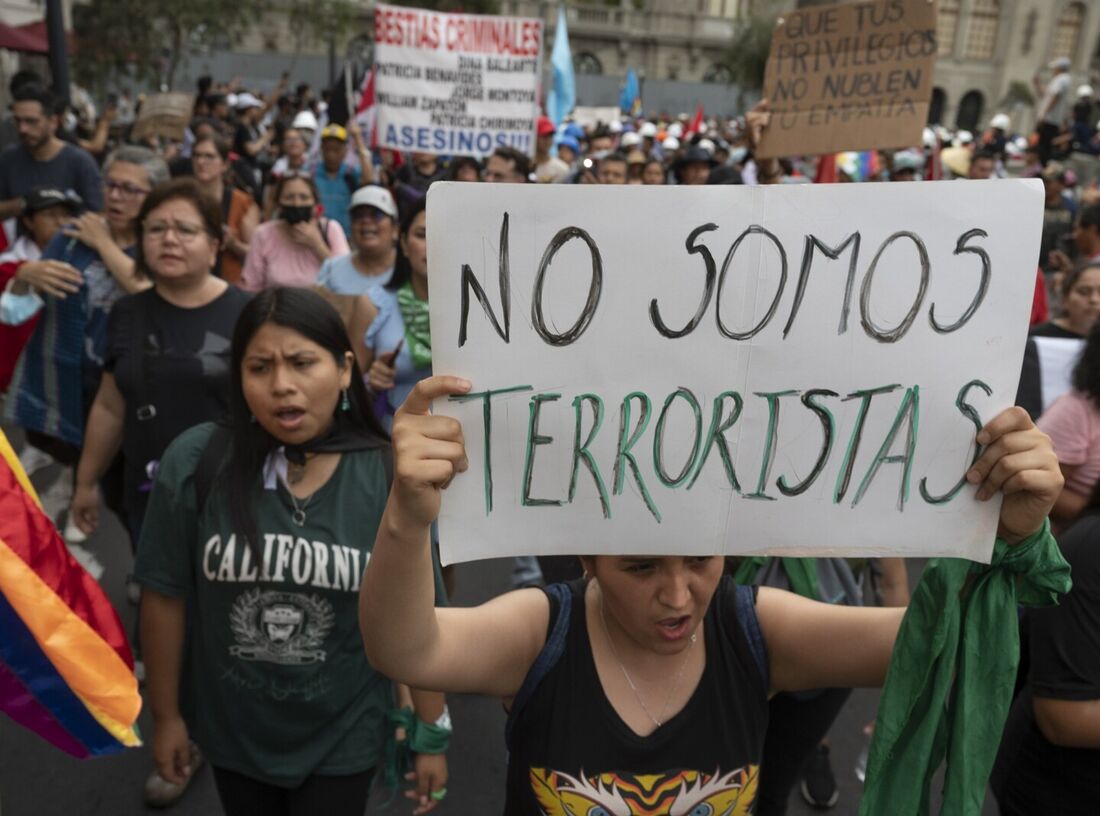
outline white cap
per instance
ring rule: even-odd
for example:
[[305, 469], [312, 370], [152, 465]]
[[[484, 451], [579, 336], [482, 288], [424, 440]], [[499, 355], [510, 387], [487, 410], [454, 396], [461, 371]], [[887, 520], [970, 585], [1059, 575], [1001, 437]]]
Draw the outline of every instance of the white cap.
[[697, 146], [707, 151], [712, 157], [716, 149], [716, 146], [714, 142], [707, 138], [703, 138], [697, 144]]
[[678, 122], [672, 122], [667, 129], [667, 134], [678, 139], [683, 135], [683, 126]]
[[998, 113], [992, 117], [990, 124], [992, 128], [1003, 130], [1007, 131], [1010, 127], [1010, 119], [1008, 115], [1003, 113]]
[[1094, 90], [1092, 86], [1088, 84], [1083, 84], [1077, 88], [1076, 94], [1078, 98], [1086, 98], [1094, 95]]
[[291, 125], [292, 129], [317, 130], [319, 125], [317, 118], [310, 110], [303, 110], [296, 115], [293, 120]]
[[263, 107], [263, 103], [251, 93], [245, 92], [237, 95], [232, 106], [235, 110], [241, 110], [256, 107]]
[[680, 145], [679, 139], [670, 135], [662, 143], [662, 149], [673, 151], [679, 149]]
[[926, 147], [932, 148], [936, 146], [937, 142], [937, 137], [935, 132], [932, 128], [924, 127], [922, 133], [922, 144]]
[[967, 130], [960, 130], [956, 135], [954, 141], [954, 145], [959, 146], [967, 145], [973, 143], [973, 134]]
[[623, 126], [621, 121], [616, 119], [611, 121], [608, 126], [609, 131], [614, 134], [621, 133], [623, 130]]
[[349, 212], [361, 206], [368, 206], [376, 208], [392, 218], [396, 219], [398, 213], [396, 205], [390, 192], [384, 187], [377, 185], [366, 185], [356, 190], [352, 196], [349, 208]]
[[639, 131], [640, 136], [647, 138], [654, 138], [657, 133], [657, 127], [654, 123], [646, 121], [640, 126]]
[[1049, 68], [1053, 70], [1068, 70], [1071, 66], [1071, 60], [1067, 57], [1061, 57], [1051, 61], [1048, 65]]
[[636, 132], [625, 132], [620, 139], [620, 147], [627, 148], [638, 146], [641, 142], [641, 136]]

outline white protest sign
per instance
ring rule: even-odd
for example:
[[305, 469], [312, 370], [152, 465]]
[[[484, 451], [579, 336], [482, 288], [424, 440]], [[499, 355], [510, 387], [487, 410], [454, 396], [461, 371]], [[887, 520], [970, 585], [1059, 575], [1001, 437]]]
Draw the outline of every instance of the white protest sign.
[[1000, 501], [978, 502], [962, 477], [975, 457], [977, 427], [1014, 402], [1032, 300], [1044, 201], [1038, 180], [981, 182], [744, 187], [636, 187], [439, 184], [427, 198], [433, 370], [471, 379], [475, 394], [436, 401], [434, 411], [461, 420], [471, 467], [445, 490], [439, 530], [444, 562], [521, 554], [736, 554], [952, 556], [989, 560]]
[[378, 4], [375, 8], [375, 71], [378, 145], [401, 150], [441, 154], [485, 156], [501, 145], [513, 146], [524, 153], [533, 154], [538, 101], [543, 32], [541, 19], [441, 13], [421, 9]]

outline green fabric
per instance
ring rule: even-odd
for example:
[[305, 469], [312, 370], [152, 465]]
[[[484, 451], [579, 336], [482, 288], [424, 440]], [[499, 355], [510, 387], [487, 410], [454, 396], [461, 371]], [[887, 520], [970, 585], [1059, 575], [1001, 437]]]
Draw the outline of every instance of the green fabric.
[[427, 368], [432, 364], [429, 310], [428, 302], [417, 297], [412, 288], [411, 282], [407, 282], [397, 290], [397, 302], [405, 328], [405, 341], [410, 353], [414, 368], [419, 369]]
[[409, 741], [410, 749], [417, 754], [441, 754], [446, 752], [449, 746], [452, 729], [438, 726], [433, 723], [428, 723], [416, 717]]
[[[817, 560], [813, 558], [801, 558], [783, 557], [779, 559], [787, 576], [791, 591], [803, 597], [819, 601], [817, 575]], [[734, 576], [735, 582], [742, 585], [751, 585], [755, 583], [760, 572], [771, 559], [766, 556], [751, 556], [744, 559]]]
[[[447, 752], [452, 729], [439, 727], [425, 722], [416, 716], [412, 708], [406, 708], [390, 710], [388, 717], [390, 725], [386, 747], [386, 760], [383, 772], [383, 783], [391, 792], [397, 788], [406, 773], [413, 768], [413, 754], [441, 754]], [[397, 728], [403, 728], [405, 732], [405, 739], [399, 741], [396, 737]]]
[[[310, 774], [343, 775], [369, 770], [382, 760], [392, 693], [391, 682], [368, 663], [363, 650], [358, 621], [358, 593], [387, 497], [387, 479], [380, 449], [344, 454], [332, 477], [305, 503], [306, 521], [301, 528], [291, 520], [292, 507], [285, 489], [259, 491], [256, 507], [259, 557], [234, 536], [224, 486], [216, 480], [200, 517], [196, 512], [194, 470], [215, 426], [209, 422], [180, 434], [163, 456], [138, 546], [134, 576], [148, 589], [167, 596], [187, 598], [191, 612], [188, 663], [181, 689], [192, 737], [212, 763], [274, 785], [295, 788]], [[437, 604], [444, 596], [437, 574]]]
[[1070, 572], [1046, 523], [1041, 531], [1013, 547], [998, 538], [989, 566], [959, 559], [934, 559], [926, 568], [901, 625], [880, 703], [870, 753], [860, 816], [924, 816], [931, 812], [930, 783], [939, 764], [946, 759], [942, 813], [952, 816], [978, 816], [1012, 696], [1019, 654], [1017, 605], [1052, 606], [1070, 587]]
[[[407, 707], [399, 709], [393, 709], [388, 713], [389, 726], [386, 743], [386, 759], [383, 771], [383, 784], [390, 792], [390, 800], [405, 775], [413, 766], [409, 736], [413, 731], [417, 719], [412, 709]], [[405, 729], [405, 738], [399, 741], [395, 735], [398, 728]]]

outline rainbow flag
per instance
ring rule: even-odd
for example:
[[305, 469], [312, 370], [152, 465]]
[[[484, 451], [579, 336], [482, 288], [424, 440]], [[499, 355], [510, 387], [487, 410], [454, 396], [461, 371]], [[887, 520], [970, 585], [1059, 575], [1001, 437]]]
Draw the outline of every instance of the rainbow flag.
[[4, 434], [0, 430], [0, 711], [62, 750], [79, 758], [111, 754], [141, 744], [136, 724], [141, 703], [131, 655], [122, 624], [99, 584], [73, 559], [50, 518], [42, 510], [41, 503]]

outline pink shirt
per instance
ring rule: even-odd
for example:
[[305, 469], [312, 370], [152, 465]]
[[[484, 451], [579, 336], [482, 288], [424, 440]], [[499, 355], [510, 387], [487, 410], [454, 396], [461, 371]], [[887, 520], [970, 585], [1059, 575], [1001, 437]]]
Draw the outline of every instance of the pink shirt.
[[[288, 286], [309, 287], [315, 284], [322, 262], [312, 250], [294, 243], [281, 232], [278, 221], [270, 221], [260, 225], [253, 234], [247, 253], [239, 285], [243, 290], [256, 291], [279, 285]], [[328, 245], [332, 258], [348, 254], [350, 249], [342, 228], [338, 222], [332, 219], [324, 219]]]
[[1100, 477], [1100, 410], [1093, 401], [1079, 391], [1073, 390], [1061, 396], [1042, 414], [1037, 423], [1038, 427], [1051, 437], [1054, 450], [1061, 464], [1076, 466], [1074, 473], [1067, 479], [1066, 487], [1077, 493], [1088, 495]]

